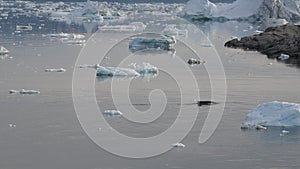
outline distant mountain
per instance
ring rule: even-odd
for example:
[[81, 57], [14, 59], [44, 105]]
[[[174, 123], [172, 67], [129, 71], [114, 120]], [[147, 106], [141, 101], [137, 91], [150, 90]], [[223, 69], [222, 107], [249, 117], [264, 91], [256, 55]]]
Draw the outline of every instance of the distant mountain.
[[240, 19], [252, 21], [269, 22], [275, 22], [280, 21], [280, 23], [293, 22], [300, 22], [300, 0], [238, 0], [232, 3], [226, 4], [214, 3], [208, 0], [189, 0], [183, 12], [183, 15], [191, 16], [201, 18], [201, 17], [210, 18], [215, 18], [236, 19]]

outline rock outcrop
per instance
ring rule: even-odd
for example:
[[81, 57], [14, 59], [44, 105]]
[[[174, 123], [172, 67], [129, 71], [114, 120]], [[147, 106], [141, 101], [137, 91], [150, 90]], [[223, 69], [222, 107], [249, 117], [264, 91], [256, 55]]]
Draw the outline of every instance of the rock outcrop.
[[262, 33], [246, 37], [241, 38], [240, 40], [236, 39], [231, 40], [225, 43], [225, 46], [228, 47], [235, 48], [239, 48], [247, 50], [253, 50], [261, 52], [262, 54], [266, 54], [268, 57], [272, 58], [276, 58], [280, 56], [282, 54], [286, 54], [290, 56], [291, 57], [300, 57], [300, 25], [282, 25], [284, 26], [270, 27], [268, 28]]

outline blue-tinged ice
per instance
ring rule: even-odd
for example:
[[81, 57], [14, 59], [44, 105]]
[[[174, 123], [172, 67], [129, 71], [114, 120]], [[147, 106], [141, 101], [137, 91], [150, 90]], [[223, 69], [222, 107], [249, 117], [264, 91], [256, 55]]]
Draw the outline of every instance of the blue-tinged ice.
[[19, 90], [10, 90], [9, 93], [12, 94], [16, 94], [17, 93], [23, 95], [29, 95], [36, 94], [40, 94], [40, 91], [35, 90], [31, 90], [21, 89], [22, 90], [17, 91]]
[[151, 63], [144, 63], [146, 62], [143, 63], [140, 65], [135, 64], [137, 63], [131, 63], [129, 67], [139, 73], [143, 75], [148, 74], [158, 74], [158, 70], [159, 71], [157, 67], [150, 64]]
[[176, 38], [172, 36], [168, 36], [166, 35], [159, 38], [140, 38], [140, 37], [132, 39], [132, 40], [129, 45], [129, 49], [133, 52], [139, 51], [142, 50], [152, 49], [169, 50], [174, 50], [174, 49], [176, 42]]
[[102, 114], [110, 116], [121, 116], [122, 114], [123, 113], [118, 110], [105, 110]]
[[270, 126], [290, 127], [293, 126], [300, 126], [300, 104], [291, 103], [274, 101], [274, 102], [265, 103], [258, 106], [250, 112], [247, 116], [245, 120], [242, 124], [242, 128], [255, 128], [258, 126], [265, 126], [263, 127]]
[[100, 66], [97, 70], [97, 76], [111, 76], [109, 77], [116, 76], [124, 76], [131, 77], [140, 76], [140, 74], [133, 69], [128, 68], [112, 67], [106, 67]]

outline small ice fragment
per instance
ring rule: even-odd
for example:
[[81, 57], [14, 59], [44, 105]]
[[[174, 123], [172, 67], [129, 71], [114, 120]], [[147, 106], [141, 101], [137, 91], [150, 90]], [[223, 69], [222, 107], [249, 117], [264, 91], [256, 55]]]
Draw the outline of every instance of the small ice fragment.
[[267, 64], [270, 66], [274, 64], [271, 62]]
[[5, 47], [1, 46], [0, 47], [0, 55], [5, 55], [9, 54], [9, 49], [8, 51]]
[[187, 147], [182, 143], [176, 143], [171, 145], [174, 147], [183, 147], [181, 148]]
[[136, 63], [132, 63], [128, 66], [132, 69], [141, 74], [158, 74], [158, 68], [154, 66], [149, 63], [147, 63], [143, 62], [142, 65], [137, 65]]
[[116, 110], [106, 110], [102, 113], [105, 115], [114, 116], [121, 116], [122, 114], [120, 111]]
[[283, 130], [282, 129], [281, 134], [289, 134], [289, 131], [285, 130]]
[[58, 68], [60, 69], [45, 69], [45, 72], [64, 72], [67, 70], [63, 68]]
[[34, 90], [28, 90], [22, 89], [18, 92], [23, 95], [26, 94], [30, 94], [28, 95], [33, 94], [40, 94], [40, 91]]
[[206, 62], [198, 59], [191, 58], [186, 62], [191, 65], [192, 64], [199, 64], [204, 63]]
[[7, 125], [12, 128], [16, 127], [16, 124], [14, 124], [11, 123]]
[[254, 128], [256, 128], [256, 130], [267, 130], [267, 127], [260, 125], [258, 125]]
[[88, 68], [97, 69], [101, 67], [99, 64], [95, 64], [93, 65], [80, 65], [79, 68]]
[[86, 41], [87, 40], [66, 40], [68, 41], [63, 41], [64, 43], [69, 44], [80, 45], [84, 45]]
[[31, 25], [23, 26], [17, 25], [16, 27], [16, 31], [22, 31], [26, 30], [27, 31], [31, 31], [33, 29]]
[[212, 44], [201, 44], [202, 47], [212, 47]]
[[286, 60], [290, 58], [290, 56], [286, 54], [282, 54], [277, 58], [280, 60]]
[[256, 30], [255, 33], [258, 34], [263, 33], [263, 31]]

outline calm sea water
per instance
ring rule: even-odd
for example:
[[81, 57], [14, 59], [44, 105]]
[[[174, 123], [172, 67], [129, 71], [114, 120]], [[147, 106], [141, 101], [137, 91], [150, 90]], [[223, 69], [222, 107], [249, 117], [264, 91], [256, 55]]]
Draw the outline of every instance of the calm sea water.
[[[252, 169], [273, 168], [288, 169], [300, 167], [299, 156], [300, 128], [289, 128], [290, 134], [284, 137], [279, 136], [281, 128], [271, 128], [266, 131], [240, 131], [240, 125], [249, 111], [261, 103], [277, 100], [299, 103], [299, 70], [292, 66], [269, 59], [258, 53], [224, 48], [222, 44], [233, 36], [241, 36], [253, 34], [256, 29], [249, 29], [249, 25], [245, 23], [228, 22], [226, 23], [207, 23], [197, 25], [211, 41], [222, 61], [225, 71], [228, 91], [223, 117], [216, 131], [209, 141], [204, 144], [198, 144], [198, 138], [208, 111], [209, 107], [199, 107], [199, 112], [194, 127], [183, 141], [185, 148], [177, 148], [155, 157], [144, 159], [129, 159], [116, 156], [105, 151], [92, 142], [82, 129], [77, 119], [72, 100], [72, 76], [75, 62], [82, 47], [65, 44], [58, 40], [51, 41], [40, 33], [31, 32], [15, 35], [1, 33], [0, 44], [6, 46], [11, 52], [12, 59], [0, 60], [0, 168], [7, 169], [51, 169], [55, 168], [72, 169], [119, 169], [131, 168], [136, 169], [147, 168], [177, 168], [192, 169], [197, 168], [214, 169], [219, 168], [226, 169], [239, 168]], [[108, 122], [122, 133], [135, 137], [142, 137], [155, 135], [163, 131], [171, 125], [178, 113], [180, 98], [179, 88], [174, 79], [161, 70], [159, 75], [150, 79], [144, 78], [136, 78], [131, 82], [130, 91], [130, 98], [134, 106], [139, 110], [145, 110], [150, 107], [148, 97], [151, 90], [159, 88], [164, 91], [168, 99], [167, 106], [163, 115], [155, 122], [145, 125], [131, 123], [121, 117], [107, 118]], [[110, 81], [98, 79], [95, 83], [96, 96], [99, 106], [104, 109], [113, 109], [114, 105], [111, 98]], [[203, 64], [190, 67], [197, 80], [201, 99], [210, 100], [210, 84], [208, 74]], [[129, 53], [127, 46], [129, 41], [119, 44], [119, 50], [107, 54], [108, 59], [103, 61], [102, 65], [115, 65]], [[12, 95], [8, 93], [10, 89], [38, 89], [42, 94], [28, 96]], [[133, 59], [152, 57], [159, 59], [163, 57], [170, 62], [174, 60], [169, 53], [150, 53], [139, 55], [132, 55]], [[185, 60], [193, 56], [192, 52], [184, 48], [184, 45], [179, 42], [176, 46], [176, 55]], [[44, 68], [66, 68], [66, 73], [45, 73]], [[199, 57], [208, 57], [206, 52], [212, 47], [203, 46]], [[108, 33], [103, 33], [101, 41], [111, 40], [113, 36]], [[163, 24], [154, 24], [152, 30]], [[186, 72], [182, 72], [177, 76], [184, 76]], [[186, 104], [191, 104], [196, 101], [192, 100]], [[190, 97], [193, 98], [194, 94], [190, 92]], [[175, 66], [171, 69], [181, 69]], [[158, 22], [156, 17], [151, 19]], [[17, 125], [12, 128], [10, 124]], [[199, 45], [204, 41], [199, 40]], [[122, 144], [118, 145], [122, 149]]]

